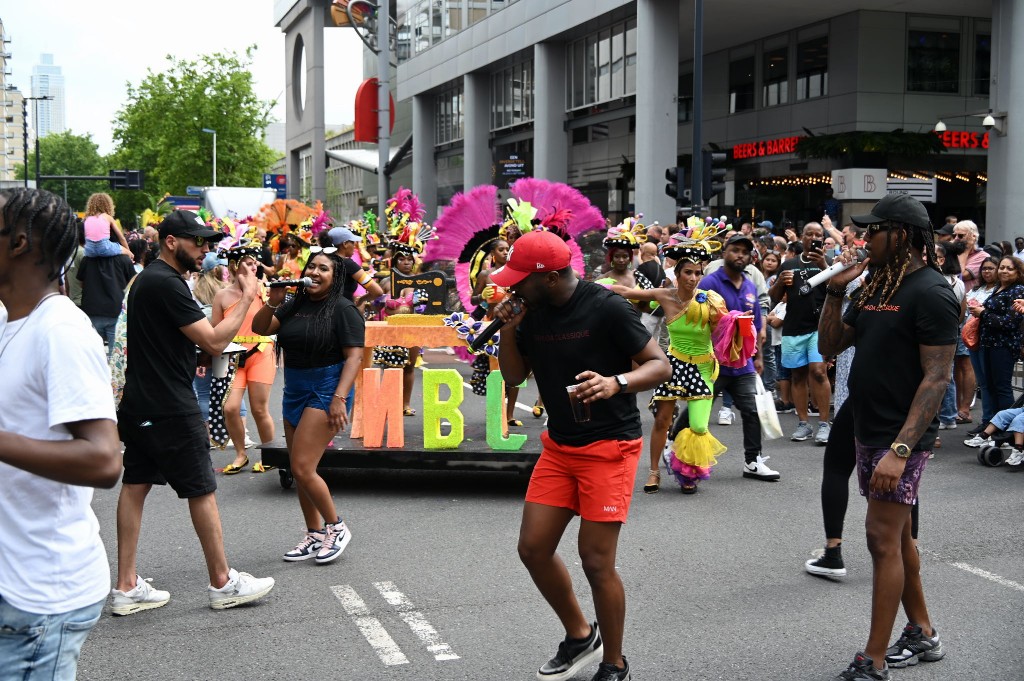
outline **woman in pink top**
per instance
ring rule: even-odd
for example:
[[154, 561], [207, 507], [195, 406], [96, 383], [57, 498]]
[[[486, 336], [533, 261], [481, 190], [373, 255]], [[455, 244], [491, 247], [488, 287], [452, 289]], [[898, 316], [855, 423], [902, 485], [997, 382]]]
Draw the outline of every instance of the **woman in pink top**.
[[[112, 199], [107, 193], [94, 193], [88, 198], [84, 226], [86, 243], [85, 250], [85, 257], [110, 257], [124, 254], [131, 256], [126, 239], [114, 220], [114, 204]], [[117, 241], [111, 240], [112, 235]]]
[[959, 255], [962, 273], [961, 277], [964, 283], [966, 292], [970, 292], [978, 283], [980, 266], [990, 255], [978, 246], [979, 231], [976, 224], [969, 220], [964, 220], [955, 224], [953, 231], [953, 239], [963, 241], [966, 247], [963, 253]]

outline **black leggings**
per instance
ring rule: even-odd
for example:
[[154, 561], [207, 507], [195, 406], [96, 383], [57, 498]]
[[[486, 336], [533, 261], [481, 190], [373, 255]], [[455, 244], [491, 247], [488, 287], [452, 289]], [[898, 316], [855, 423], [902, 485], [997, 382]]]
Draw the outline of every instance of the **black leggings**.
[[[845, 515], [848, 506], [849, 488], [849, 481], [856, 467], [856, 454], [853, 411], [849, 401], [846, 401], [835, 415], [824, 454], [821, 490], [821, 501], [825, 533], [826, 538], [842, 538]], [[912, 507], [911, 515], [912, 525], [912, 536], [916, 539], [918, 534], [920, 498]]]

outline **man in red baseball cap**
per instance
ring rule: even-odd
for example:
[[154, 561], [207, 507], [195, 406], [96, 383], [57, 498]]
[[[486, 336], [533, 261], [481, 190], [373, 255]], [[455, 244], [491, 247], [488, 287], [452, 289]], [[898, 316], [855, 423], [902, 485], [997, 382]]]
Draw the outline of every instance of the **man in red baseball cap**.
[[[671, 376], [668, 359], [644, 327], [634, 306], [605, 287], [579, 279], [570, 265], [571, 254], [567, 243], [550, 231], [532, 231], [520, 237], [511, 248], [506, 265], [491, 273], [491, 281], [512, 291], [494, 310], [494, 316], [504, 322], [498, 362], [507, 385], [518, 385], [533, 371], [541, 397], [549, 412], [548, 430], [542, 434], [543, 451], [534, 469], [526, 496], [518, 548], [520, 557], [540, 591], [560, 619], [567, 633], [555, 656], [538, 670], [539, 679], [567, 679], [586, 665], [603, 658], [593, 681], [622, 681], [630, 678], [629, 666], [622, 654], [625, 607], [624, 589], [614, 566], [619, 532], [627, 516], [642, 445], [641, 423], [634, 393], [653, 388]], [[583, 614], [564, 563], [555, 552], [565, 528], [575, 515], [581, 516], [578, 544], [583, 567], [592, 589], [598, 621], [591, 625]], [[572, 390], [584, 408], [574, 411], [567, 389]]]

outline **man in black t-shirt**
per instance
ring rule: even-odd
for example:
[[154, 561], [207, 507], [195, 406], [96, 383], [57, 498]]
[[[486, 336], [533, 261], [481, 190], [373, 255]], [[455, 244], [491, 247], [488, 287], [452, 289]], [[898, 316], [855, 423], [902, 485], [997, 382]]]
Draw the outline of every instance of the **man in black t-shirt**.
[[122, 307], [125, 286], [136, 275], [131, 258], [125, 255], [118, 255], [107, 257], [82, 257], [76, 276], [82, 287], [81, 309], [88, 315], [94, 327], [107, 344], [108, 358], [112, 350], [116, 323]]
[[225, 609], [263, 597], [273, 588], [274, 578], [257, 578], [229, 567], [225, 552], [209, 449], [209, 438], [192, 385], [196, 367], [197, 346], [212, 356], [219, 356], [237, 333], [256, 294], [256, 280], [249, 268], [241, 267], [235, 272], [243, 294], [238, 305], [214, 328], [192, 298], [182, 275], [200, 270], [203, 257], [223, 234], [209, 228], [193, 212], [181, 210], [170, 213], [159, 226], [162, 253], [135, 280], [128, 295], [126, 381], [118, 415], [118, 426], [124, 446], [124, 472], [117, 510], [118, 572], [112, 608], [115, 615], [126, 615], [167, 604], [171, 594], [154, 588], [136, 574], [136, 555], [145, 499], [153, 484], [170, 484], [180, 498], [188, 499], [190, 514], [205, 556], [210, 582], [208, 593], [212, 609]]
[[[782, 264], [777, 278], [770, 291], [773, 302], [778, 303], [785, 295], [787, 307], [782, 329], [782, 365], [791, 371], [791, 394], [799, 417], [797, 429], [791, 436], [792, 441], [805, 441], [813, 435], [815, 444], [825, 446], [829, 436], [829, 411], [831, 388], [824, 359], [818, 349], [818, 319], [825, 298], [824, 287], [819, 286], [807, 291], [801, 290], [810, 278], [819, 273], [829, 264], [823, 252], [823, 228], [819, 223], [809, 222], [804, 226], [801, 239], [802, 253]], [[819, 423], [816, 433], [809, 424], [808, 393], [809, 389], [819, 413]]]
[[[549, 412], [549, 430], [542, 434], [543, 450], [532, 475], [526, 497], [519, 541], [519, 554], [538, 588], [561, 620], [567, 635], [554, 658], [541, 667], [537, 677], [563, 679], [602, 656], [601, 679], [629, 679], [629, 667], [621, 651], [625, 610], [624, 589], [614, 566], [618, 537], [627, 516], [642, 445], [642, 429], [634, 393], [652, 388], [669, 378], [671, 370], [666, 356], [645, 330], [635, 309], [623, 298], [598, 285], [579, 279], [571, 268], [568, 245], [554, 233], [536, 230], [521, 236], [511, 248], [506, 265], [490, 274], [493, 284], [510, 288], [512, 295], [495, 308], [495, 317], [504, 321], [499, 352], [500, 367], [507, 385], [518, 385], [533, 371], [540, 393]], [[555, 551], [567, 525], [577, 513], [582, 518], [577, 546], [592, 591], [599, 620], [591, 627], [579, 607], [567, 569]], [[570, 394], [583, 404], [575, 416]]]
[[[934, 445], [938, 425], [937, 414], [949, 377], [958, 335], [960, 307], [950, 286], [934, 264], [932, 229], [927, 212], [917, 200], [905, 194], [890, 194], [875, 205], [871, 214], [852, 218], [856, 224], [868, 226], [866, 246], [873, 272], [843, 317], [841, 310], [846, 286], [866, 268], [867, 261], [833, 276], [826, 287], [827, 298], [818, 327], [821, 352], [832, 356], [853, 345], [856, 349], [849, 381], [860, 492], [868, 498], [866, 530], [874, 566], [871, 627], [864, 653], [859, 653], [841, 679], [890, 679], [887, 666], [903, 667], [945, 656], [938, 633], [931, 624], [920, 577], [920, 559], [911, 533], [911, 507], [916, 502], [921, 476]], [[909, 621], [895, 645], [886, 647], [901, 601]], [[853, 256], [848, 250], [843, 257], [848, 262]]]

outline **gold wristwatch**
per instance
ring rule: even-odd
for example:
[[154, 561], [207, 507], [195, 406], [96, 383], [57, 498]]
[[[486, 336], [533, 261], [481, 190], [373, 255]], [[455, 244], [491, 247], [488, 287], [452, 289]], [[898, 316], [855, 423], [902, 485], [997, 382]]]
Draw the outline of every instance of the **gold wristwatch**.
[[894, 442], [890, 448], [896, 455], [898, 457], [902, 459], [908, 459], [911, 454], [911, 447], [903, 443], [898, 442]]

